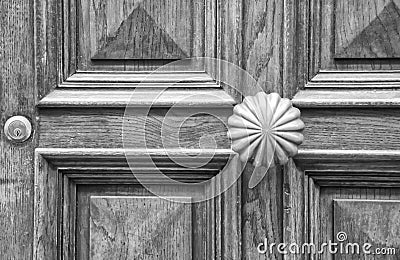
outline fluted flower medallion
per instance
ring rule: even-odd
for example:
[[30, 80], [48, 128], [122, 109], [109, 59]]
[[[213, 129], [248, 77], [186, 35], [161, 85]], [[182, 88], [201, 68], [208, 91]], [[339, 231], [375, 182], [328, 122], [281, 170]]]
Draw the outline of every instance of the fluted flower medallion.
[[282, 98], [276, 93], [268, 94], [261, 92], [254, 96], [249, 96], [244, 99], [243, 103], [235, 106], [233, 111], [233, 115], [228, 119], [228, 124], [229, 128], [228, 135], [232, 142], [232, 149], [239, 154], [240, 159], [243, 163], [252, 160], [256, 170], [251, 177], [249, 186], [254, 187], [261, 181], [270, 167], [275, 164], [286, 164], [290, 157], [295, 156], [298, 152], [298, 146], [303, 142], [304, 137], [301, 132], [305, 126], [303, 122], [300, 118], [300, 113], [299, 109], [293, 107], [290, 99]]

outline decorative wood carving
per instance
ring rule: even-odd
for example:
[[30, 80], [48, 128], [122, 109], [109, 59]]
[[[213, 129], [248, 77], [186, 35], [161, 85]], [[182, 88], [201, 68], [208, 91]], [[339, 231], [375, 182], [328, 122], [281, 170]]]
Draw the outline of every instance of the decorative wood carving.
[[284, 164], [288, 162], [289, 157], [295, 156], [298, 152], [298, 146], [303, 142], [304, 138], [301, 132], [305, 126], [300, 117], [300, 113], [299, 109], [293, 107], [291, 101], [285, 98], [281, 98], [277, 93], [268, 94], [261, 92], [254, 96], [250, 96], [245, 98], [243, 103], [234, 107], [234, 113], [228, 120], [229, 129], [228, 134], [232, 142], [232, 149], [240, 154], [240, 158], [242, 162], [246, 162], [253, 157], [253, 164], [256, 168], [263, 167], [267, 169], [274, 163], [275, 156], [279, 164]]

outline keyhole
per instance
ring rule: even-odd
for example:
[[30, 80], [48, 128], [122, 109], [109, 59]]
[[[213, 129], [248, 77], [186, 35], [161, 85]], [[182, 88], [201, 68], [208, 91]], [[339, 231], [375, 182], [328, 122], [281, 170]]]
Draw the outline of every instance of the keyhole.
[[31, 124], [28, 119], [22, 116], [16, 116], [9, 118], [6, 122], [4, 126], [4, 132], [6, 136], [10, 141], [21, 142], [27, 141], [32, 132], [32, 128]]
[[14, 129], [13, 133], [14, 132], [15, 139], [16, 138], [20, 138], [22, 135], [22, 130], [19, 128], [15, 128], [17, 129]]

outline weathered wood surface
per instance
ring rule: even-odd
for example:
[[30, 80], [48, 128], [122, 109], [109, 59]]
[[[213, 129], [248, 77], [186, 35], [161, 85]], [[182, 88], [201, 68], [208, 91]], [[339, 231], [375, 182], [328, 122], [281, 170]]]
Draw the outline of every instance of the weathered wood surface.
[[[210, 111], [214, 115], [200, 114], [206, 111], [202, 109], [188, 111], [184, 107], [180, 112], [176, 110], [165, 117], [167, 110], [158, 110], [146, 111], [142, 109], [132, 110], [130, 115], [124, 117], [124, 109], [97, 109], [91, 110], [71, 109], [67, 112], [63, 109], [44, 109], [41, 114], [41, 119], [39, 125], [40, 147], [52, 147], [99, 148], [130, 148], [180, 148], [213, 148], [222, 149], [230, 147], [230, 141], [226, 134], [227, 130], [226, 126], [227, 118], [224, 109], [218, 113], [217, 109]], [[191, 116], [189, 112], [194, 112], [198, 115]]]
[[333, 90], [329, 89], [325, 90], [317, 90], [309, 89], [300, 91], [296, 94], [292, 101], [296, 107], [303, 108], [363, 108], [370, 107], [381, 108], [398, 108], [400, 105], [400, 90]]
[[337, 108], [335, 109], [302, 109], [302, 118], [306, 126], [304, 131], [305, 139], [304, 143], [300, 147], [300, 149], [353, 150], [399, 150], [400, 144], [400, 134], [398, 130], [400, 126], [400, 121], [398, 109], [376, 109], [372, 108], [354, 109]]
[[[319, 70], [365, 70], [369, 71], [380, 70], [396, 70], [400, 69], [400, 64], [398, 59], [388, 59], [397, 55], [399, 46], [398, 41], [398, 35], [399, 21], [396, 17], [395, 7], [392, 7], [390, 13], [383, 11], [382, 15], [389, 19], [394, 19], [393, 22], [380, 22], [378, 18], [374, 23], [373, 20], [379, 15], [386, 5], [393, 6], [398, 5], [398, 1], [388, 1], [384, 0], [376, 1], [339, 1], [336, 5], [334, 0], [312, 0], [309, 9], [309, 16], [301, 18], [300, 22], [307, 24], [311, 34], [310, 39], [310, 78], [318, 74]], [[343, 47], [347, 47], [349, 43], [352, 51], [341, 53]], [[386, 25], [389, 31], [378, 28]], [[358, 43], [351, 45], [351, 40], [355, 40]], [[335, 59], [336, 55], [346, 59]], [[372, 30], [368, 29], [368, 25], [375, 28]], [[361, 57], [369, 59], [360, 59]]]
[[336, 2], [335, 19], [335, 56], [339, 58], [391, 58], [400, 57], [400, 11], [399, 7], [400, 1], [396, 0], [373, 0], [351, 2], [342, 0]]
[[192, 259], [192, 225], [192, 207], [189, 203], [191, 199], [177, 198], [185, 203], [173, 202], [156, 197], [98, 196], [90, 196], [90, 253], [91, 259], [119, 258], [144, 259]]
[[62, 84], [73, 83], [88, 83], [86, 84], [95, 83], [105, 83], [109, 84], [114, 83], [135, 83], [139, 85], [144, 84], [151, 83], [155, 84], [160, 83], [178, 84], [185, 83], [215, 83], [214, 79], [206, 73], [201, 71], [177, 71], [171, 72], [159, 70], [154, 72], [137, 72], [133, 71], [125, 72], [99, 71], [76, 72], [76, 73], [66, 79], [66, 81]]
[[26, 142], [18, 145], [10, 143], [6, 138], [3, 132], [3, 125], [9, 117], [16, 115], [23, 115], [30, 119], [35, 130], [36, 125], [35, 112], [35, 104], [36, 96], [34, 76], [35, 75], [34, 66], [33, 17], [32, 13], [33, 1], [0, 1], [0, 22], [1, 26], [0, 33], [0, 114], [0, 197], [0, 255], [2, 259], [32, 259], [32, 253], [33, 195], [33, 149], [37, 140], [35, 136]]
[[[397, 251], [400, 246], [400, 200], [383, 200], [335, 199], [333, 203], [334, 208], [333, 215], [333, 234], [344, 232], [348, 238], [342, 243], [357, 241], [360, 246], [360, 253], [363, 249], [362, 246], [367, 243], [372, 245], [368, 250], [372, 252], [377, 248], [394, 249], [392, 252], [386, 251], [385, 259], [398, 259]], [[353, 259], [350, 255], [343, 254], [340, 259]], [[380, 256], [372, 256], [371, 259], [380, 259]]]
[[97, 0], [90, 2], [90, 11], [89, 15], [83, 17], [83, 24], [90, 24], [92, 58], [99, 59], [176, 59], [190, 57], [194, 53], [195, 33], [204, 28], [204, 18], [196, 14], [200, 6], [204, 8], [204, 1], [179, 1], [175, 0], [161, 1], [134, 1], [130, 0], [120, 1], [109, 1]]
[[[284, 12], [282, 2], [273, 0], [263, 0], [261, 1], [223, 1], [226, 6], [221, 15], [223, 19], [221, 47], [222, 51], [221, 58], [232, 62], [246, 70], [256, 81], [258, 86], [254, 86], [242, 78], [242, 93], [246, 95], [255, 95], [260, 88], [268, 92], [276, 92], [282, 95], [283, 91], [282, 64], [282, 41], [283, 23], [282, 16]], [[277, 253], [262, 255], [258, 253], [257, 247], [266, 237], [269, 243], [278, 243], [283, 240], [282, 225], [282, 169], [278, 167], [270, 170], [262, 182], [253, 189], [249, 189], [249, 181], [254, 167], [247, 166], [242, 176], [242, 259], [282, 259], [283, 257]], [[226, 77], [236, 77], [230, 74]]]
[[[34, 252], [34, 259], [55, 259], [57, 252], [64, 255], [65, 259], [70, 259], [76, 254], [79, 259], [89, 259], [89, 228], [90, 224], [89, 205], [90, 196], [122, 196], [147, 197], [153, 195], [141, 186], [133, 176], [126, 164], [125, 152], [139, 159], [147, 154], [141, 149], [132, 150], [114, 149], [60, 149], [56, 148], [46, 149], [36, 149], [35, 201]], [[231, 231], [230, 227], [237, 227], [238, 223], [237, 214], [227, 217], [226, 222], [233, 221], [232, 225], [219, 225], [223, 222], [219, 219], [215, 219], [211, 213], [216, 212], [217, 205], [213, 203], [204, 202], [193, 204], [189, 213], [192, 219], [191, 230], [192, 242], [185, 240], [185, 247], [190, 246], [193, 256], [203, 259], [218, 259], [218, 254], [225, 254], [224, 249], [217, 250], [214, 242], [226, 239], [231, 242], [238, 241]], [[165, 196], [179, 198], [203, 196], [205, 190], [203, 185], [192, 187], [182, 187], [174, 185], [163, 185], [160, 181], [156, 183], [149, 183]], [[155, 163], [171, 170], [177, 167], [176, 163], [172, 162], [165, 150], [152, 150], [148, 151]], [[217, 153], [210, 164], [202, 167], [205, 171], [220, 169], [226, 163], [226, 159], [233, 153], [228, 149], [221, 153]], [[231, 209], [238, 208], [237, 201], [233, 201], [229, 197], [221, 199], [219, 208]], [[181, 157], [198, 155], [199, 150], [188, 149], [184, 151], [179, 150], [171, 151], [172, 156]], [[58, 225], [62, 225], [63, 229], [64, 241], [70, 244], [63, 244], [63, 252], [55, 245], [59, 239], [57, 229]], [[135, 169], [140, 173], [144, 173], [149, 179], [158, 177], [152, 176], [151, 171], [142, 171], [147, 164], [144, 159], [142, 163], [134, 164]], [[182, 181], [195, 177], [184, 172], [176, 179]], [[212, 150], [208, 151], [202, 150], [204, 157], [214, 154]], [[179, 234], [185, 237], [190, 229], [186, 228]], [[186, 158], [188, 162], [196, 163], [194, 159]], [[162, 211], [163, 207], [156, 203], [156, 207]], [[63, 206], [65, 212], [56, 210]], [[197, 182], [201, 182], [205, 180], [198, 177]], [[196, 160], [201, 160], [201, 156], [197, 156]], [[216, 233], [217, 225], [220, 232]], [[223, 238], [221, 232], [226, 232]], [[64, 200], [60, 200], [63, 193]], [[193, 172], [199, 172], [195, 168]], [[233, 252], [225, 252], [229, 254]]]
[[[383, 201], [399, 200], [400, 196], [399, 189], [395, 188], [341, 187], [322, 187], [313, 181], [310, 187], [310, 201], [312, 204], [310, 210], [310, 238], [314, 243], [319, 244], [336, 238], [336, 231], [340, 228], [350, 228], [350, 230], [339, 230], [347, 233], [349, 240], [346, 242], [363, 244], [364, 239], [370, 238], [369, 242], [372, 244], [377, 241], [376, 247], [384, 247], [393, 243], [398, 245], [398, 226], [397, 222], [398, 218], [394, 215], [391, 216], [389, 221], [383, 216], [385, 213], [383, 207], [370, 218], [373, 209], [377, 209], [378, 204], [384, 205], [390, 203]], [[339, 214], [340, 211], [344, 213], [338, 206], [334, 207], [335, 201], [339, 200], [365, 200], [364, 209], [357, 209], [356, 203], [352, 208], [349, 215], [345, 216]], [[314, 259], [330, 259], [329, 251], [325, 251], [324, 254], [317, 254]], [[358, 222], [364, 220], [369, 220], [369, 228], [365, 229], [362, 223]], [[393, 234], [393, 239], [386, 235], [385, 239], [380, 238], [380, 234], [384, 234], [387, 232]], [[343, 259], [352, 259], [352, 254], [344, 255], [336, 254]], [[375, 227], [374, 231], [375, 235], [368, 234], [368, 229]], [[393, 221], [393, 225], [387, 226], [381, 223], [387, 223]], [[360, 217], [356, 217], [357, 212], [361, 213], [363, 211], [365, 212]], [[386, 255], [385, 259], [395, 259], [398, 257], [392, 258]], [[393, 214], [395, 210], [387, 208]], [[383, 214], [379, 220], [378, 214]], [[350, 219], [352, 215], [356, 218]], [[380, 226], [385, 228], [379, 229]]]
[[[252, 2], [239, 0], [222, 2], [206, 1], [205, 7], [207, 12], [203, 13], [201, 4], [197, 6], [196, 16], [208, 18], [205, 28], [195, 33], [199, 54], [204, 47], [207, 56], [217, 57], [230, 61], [248, 70], [264, 90], [277, 92], [286, 97], [292, 97], [298, 89], [306, 85], [308, 79], [322, 69], [349, 70], [363, 70], [363, 73], [321, 73], [314, 81], [328, 82], [331, 87], [389, 87], [398, 86], [397, 74], [389, 70], [400, 68], [399, 62], [393, 59], [353, 60], [334, 60], [334, 15], [336, 11], [333, 0], [329, 0], [294, 3], [271, 0]], [[195, 230], [194, 234], [206, 239], [193, 248], [193, 254], [198, 253], [206, 259], [299, 259], [294, 256], [283, 256], [275, 252], [271, 255], [262, 256], [257, 253], [257, 246], [265, 237], [270, 242], [302, 242], [308, 238], [303, 233], [317, 234], [322, 231], [316, 225], [317, 221], [307, 217], [319, 214], [318, 205], [320, 195], [315, 192], [307, 193], [308, 189], [313, 190], [314, 182], [291, 162], [288, 166], [271, 170], [263, 182], [253, 190], [247, 189], [252, 168], [248, 166], [240, 183], [224, 195], [201, 205], [205, 217], [194, 220], [200, 225], [207, 223], [207, 230]], [[307, 142], [298, 160], [307, 161], [319, 171], [338, 167], [343, 171], [350, 170], [355, 171], [361, 166], [374, 171], [388, 171], [398, 169], [398, 160], [389, 154], [375, 152], [371, 149], [398, 149], [398, 135], [395, 130], [398, 123], [398, 117], [394, 109], [379, 110], [367, 109], [324, 109], [305, 110]], [[68, 76], [78, 68], [94, 70], [151, 70], [171, 60], [131, 61], [92, 61], [89, 38], [90, 24], [84, 22], [90, 15], [90, 1], [64, 1], [65, 26], [60, 26], [61, 16], [56, 15], [62, 3], [40, 2], [37, 6], [38, 21], [37, 64], [39, 93], [42, 98], [48, 90], [61, 82], [61, 75]], [[42, 108], [41, 145], [48, 147], [64, 145], [70, 147], [111, 147], [122, 144], [111, 140], [117, 140], [121, 132], [117, 127], [121, 120], [112, 115], [112, 109], [98, 110], [94, 114], [92, 109], [74, 114], [74, 111], [55, 114], [53, 109]], [[89, 91], [72, 101], [62, 92], [57, 91], [49, 97], [57, 97], [47, 106], [116, 106], [122, 106], [122, 95], [112, 96], [107, 90], [125, 81], [127, 85], [138, 79], [121, 76], [117, 79], [103, 75], [79, 75], [70, 86], [95, 88], [95, 84], [110, 84], [104, 94], [91, 101], [94, 92]], [[39, 235], [35, 239], [35, 254], [40, 255], [47, 247], [54, 251], [57, 231], [50, 217], [56, 214], [54, 206], [49, 208], [50, 215], [41, 214], [46, 210], [37, 206], [36, 225]], [[49, 187], [45, 186], [46, 175], [38, 175], [39, 194], [50, 194], [36, 199], [43, 199], [42, 205], [51, 204], [58, 195]], [[213, 71], [233, 80], [243, 80], [220, 67]], [[254, 94], [256, 88], [243, 81], [242, 89], [245, 94]], [[108, 155], [88, 163], [92, 168], [101, 163], [112, 163], [106, 159]], [[363, 106], [374, 106], [380, 104], [376, 99], [356, 103]], [[195, 145], [189, 137], [198, 133], [187, 130], [185, 146]], [[347, 154], [340, 149], [369, 149], [360, 155], [360, 150]], [[384, 73], [368, 74], [370, 70], [387, 69]], [[350, 195], [358, 197], [359, 189], [349, 190]], [[65, 44], [62, 49], [60, 32], [64, 32]], [[387, 185], [379, 182], [379, 176], [373, 176], [376, 185]], [[332, 148], [340, 152], [325, 156]], [[384, 100], [384, 104], [390, 106], [393, 100]], [[79, 135], [77, 125], [83, 128], [83, 134]], [[394, 176], [384, 175], [389, 180], [394, 181]], [[110, 181], [113, 175], [107, 175], [104, 180]], [[379, 160], [386, 156], [394, 160]], [[82, 29], [78, 35], [75, 25]], [[99, 180], [91, 180], [94, 184], [100, 184]], [[47, 259], [54, 259], [54, 255], [49, 254]], [[85, 177], [91, 176], [85, 169]], [[317, 104], [319, 96], [313, 98]], [[120, 184], [123, 180], [114, 178]], [[90, 150], [94, 155], [99, 151]], [[345, 183], [356, 180], [357, 176]], [[306, 38], [310, 31], [311, 39]], [[354, 101], [357, 95], [350, 96]], [[393, 95], [388, 91], [387, 96]], [[80, 159], [75, 155], [74, 160]]]
[[80, 89], [58, 88], [42, 99], [39, 103], [39, 107], [62, 107], [66, 108], [77, 107], [96, 107], [127, 108], [141, 107], [149, 109], [153, 107], [187, 107], [190, 111], [189, 107], [198, 108], [203, 107], [205, 111], [211, 108], [230, 108], [236, 103], [231, 97], [221, 89], [180, 89], [176, 90], [172, 89], [165, 90], [141, 89], [133, 91], [132, 89], [114, 89], [110, 88], [90, 89]]

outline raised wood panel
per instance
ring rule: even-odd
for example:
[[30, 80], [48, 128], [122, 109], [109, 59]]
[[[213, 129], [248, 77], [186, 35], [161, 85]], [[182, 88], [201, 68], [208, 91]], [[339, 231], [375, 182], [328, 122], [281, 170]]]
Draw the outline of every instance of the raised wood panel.
[[[141, 185], [136, 180], [127, 164], [125, 152], [139, 159], [146, 155], [143, 150], [105, 149], [36, 149], [35, 200], [34, 244], [33, 259], [56, 259], [61, 256], [65, 259], [90, 259], [90, 241], [104, 243], [91, 235], [91, 216], [97, 221], [98, 227], [110, 228], [118, 221], [125, 221], [127, 225], [118, 225], [118, 228], [125, 227], [125, 232], [116, 228], [115, 233], [109, 233], [108, 239], [115, 234], [133, 236], [137, 230], [149, 230], [154, 235], [163, 235], [159, 231], [174, 232], [184, 243], [184, 247], [173, 247], [177, 244], [165, 246], [166, 250], [159, 253], [174, 252], [184, 253], [185, 257], [172, 256], [159, 259], [217, 259], [221, 255], [234, 256], [230, 259], [238, 259], [237, 248], [240, 220], [240, 205], [240, 196], [237, 192], [237, 187], [232, 187], [230, 193], [236, 196], [236, 200], [232, 200], [232, 196], [223, 196], [208, 201], [190, 204], [177, 204], [157, 198]], [[134, 165], [134, 172], [143, 174], [150, 182], [145, 181], [146, 185], [151, 185], [152, 190], [165, 197], [170, 197], [188, 202], [188, 198], [199, 198], [209, 191], [215, 190], [218, 186], [203, 184], [206, 175], [212, 178], [208, 171], [216, 173], [222, 168], [232, 151], [227, 149], [223, 154], [217, 154], [211, 163], [197, 169], [188, 168], [184, 171], [178, 170], [176, 163], [170, 160], [165, 150], [148, 151], [154, 162], [175, 175], [178, 181], [190, 180], [199, 184], [184, 187], [177, 185], [165, 185], [154, 172], [145, 161]], [[105, 235], [102, 228], [98, 229], [93, 224], [94, 234]], [[92, 206], [93, 198], [99, 199], [97, 211]], [[216, 246], [216, 241], [229, 244], [229, 247]], [[182, 151], [170, 151], [176, 156], [183, 156]], [[162, 242], [153, 244], [155, 248], [163, 247]], [[191, 157], [190, 162], [196, 163], [199, 157]], [[101, 207], [108, 202], [115, 207]], [[193, 156], [191, 148], [186, 155]], [[159, 226], [149, 225], [159, 221]], [[171, 243], [171, 236], [164, 240]], [[137, 214], [146, 215], [145, 220]], [[156, 259], [153, 254], [147, 259]], [[62, 238], [63, 244], [57, 244]], [[105, 249], [99, 248], [96, 252]], [[141, 238], [146, 238], [145, 233]]]
[[400, 58], [400, 11], [399, 7], [400, 1], [396, 0], [380, 0], [350, 1], [340, 0], [336, 2], [335, 17], [335, 58]]
[[[66, 35], [69, 44], [64, 55], [81, 70], [142, 71], [152, 71], [173, 61], [193, 57], [215, 56], [209, 54], [208, 45], [215, 42], [216, 25], [211, 21], [217, 13], [213, 12], [208, 15], [209, 23], [206, 22], [205, 10], [213, 4], [211, 0], [165, 0], [161, 1], [145, 0], [125, 0], [121, 1], [115, 0], [110, 1], [100, 0], [91, 1], [87, 0], [75, 0], [65, 4], [71, 11], [69, 16], [64, 17], [72, 22], [65, 24]], [[180, 70], [186, 70], [185, 66], [180, 66]], [[66, 66], [72, 66], [68, 62]], [[77, 16], [74, 21], [75, 12]]]
[[90, 199], [90, 253], [91, 259], [110, 259], [118, 256], [118, 258], [141, 259], [192, 259], [192, 214], [191, 209], [190, 198], [179, 198], [183, 203], [172, 202], [156, 197], [132, 197], [92, 196]]
[[194, 46], [195, 42], [196, 33], [204, 30], [204, 18], [195, 14], [198, 10], [194, 9], [196, 5], [201, 5], [204, 9], [204, 1], [165, 0], [161, 1], [143, 0], [139, 1], [129, 0], [122, 1], [116, 0], [111, 1], [99, 0], [93, 1], [86, 1], [90, 3], [90, 15], [83, 22], [90, 25], [92, 59], [178, 59], [190, 57], [196, 52], [193, 49], [200, 46]]
[[[396, 251], [400, 246], [400, 201], [360, 200], [355, 199], [339, 200], [335, 199], [333, 203], [334, 207], [334, 218], [333, 216], [334, 234], [345, 231], [347, 238], [344, 243], [359, 243], [361, 253], [363, 244], [368, 243], [373, 246], [368, 250], [374, 251], [377, 248], [395, 248]], [[389, 256], [372, 256], [368, 259], [382, 259], [382, 257], [386, 259], [398, 259], [397, 255], [387, 255]], [[352, 259], [352, 257], [344, 254], [339, 254], [339, 259]]]
[[[321, 187], [311, 179], [309, 186], [310, 198], [310, 209], [309, 213], [310, 221], [310, 240], [319, 245], [330, 240], [336, 242], [336, 232], [341, 228], [346, 228], [352, 226], [348, 233], [344, 230], [340, 230], [346, 233], [350, 238], [348, 242], [362, 244], [366, 238], [374, 246], [371, 250], [377, 247], [384, 247], [392, 242], [397, 245], [399, 229], [398, 219], [392, 219], [386, 223], [394, 224], [391, 226], [385, 226], [385, 221], [384, 216], [389, 217], [394, 217], [398, 215], [398, 204], [390, 206], [383, 206], [391, 204], [393, 200], [398, 201], [400, 197], [400, 188], [395, 188], [343, 187], [337, 186]], [[345, 206], [353, 206], [350, 210], [346, 210], [346, 214], [335, 205], [337, 201], [343, 200], [356, 200], [370, 201], [366, 204], [361, 205], [354, 202]], [[312, 259], [355, 259], [353, 255], [342, 255], [338, 254], [333, 258], [326, 249], [324, 254], [316, 254]], [[396, 239], [391, 240], [388, 236], [379, 242], [385, 232]], [[390, 211], [384, 212], [382, 206]], [[394, 258], [383, 258], [386, 259], [398, 259], [396, 255]], [[381, 258], [367, 258], [370, 259], [383, 259]], [[382, 229], [378, 228], [382, 225]], [[350, 240], [354, 238], [354, 242]], [[372, 214], [374, 209], [375, 214]], [[364, 255], [359, 256], [364, 258]], [[373, 202], [379, 200], [379, 202]]]
[[354, 1], [312, 0], [309, 7], [310, 15], [303, 18], [300, 22], [309, 24], [310, 49], [309, 62], [310, 66], [309, 71], [309, 81], [318, 74], [320, 70], [359, 71], [400, 70], [400, 60], [398, 59], [399, 49], [398, 38], [399, 20], [397, 11], [398, 1], [388, 1], [384, 0], [374, 1]]

